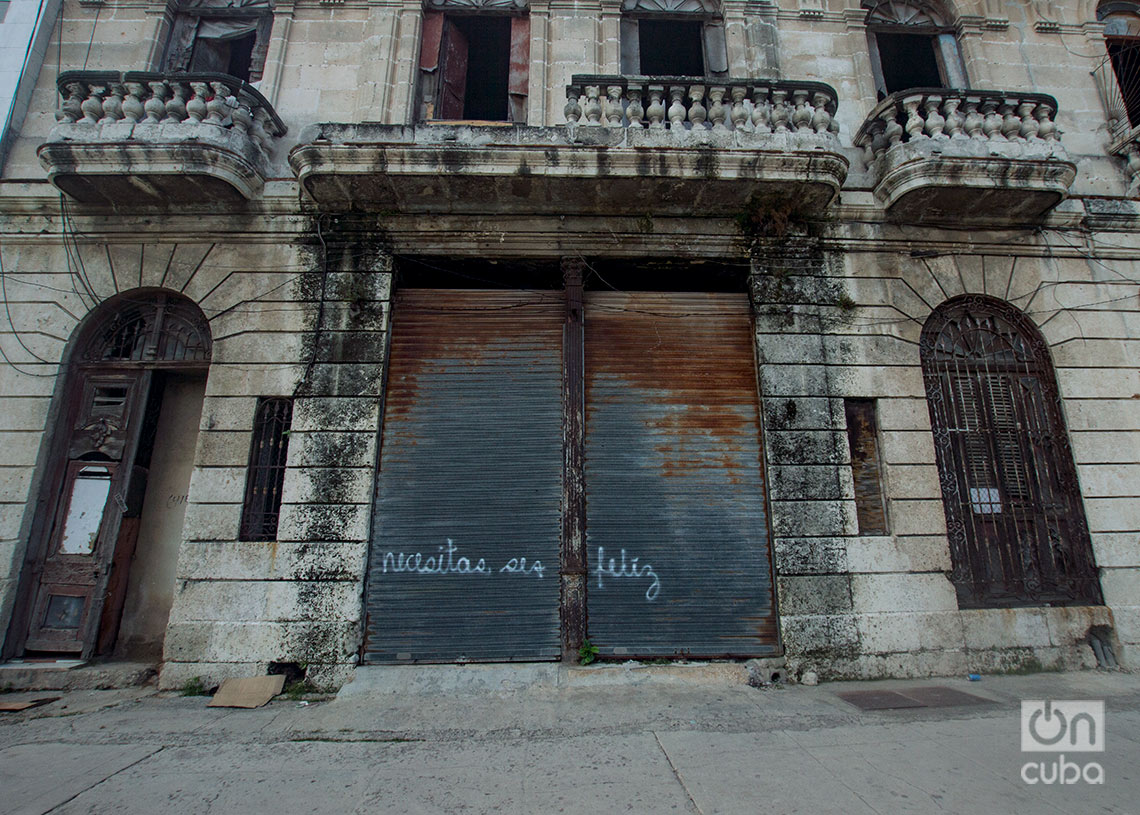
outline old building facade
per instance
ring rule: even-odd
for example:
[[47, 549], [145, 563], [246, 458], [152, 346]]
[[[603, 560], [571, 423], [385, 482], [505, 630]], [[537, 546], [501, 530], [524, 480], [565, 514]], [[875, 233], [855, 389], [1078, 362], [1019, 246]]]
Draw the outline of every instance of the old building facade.
[[0, 349], [0, 620], [5, 660], [45, 654], [156, 659], [166, 688], [297, 664], [316, 685], [339, 686], [359, 664], [575, 659], [584, 642], [605, 658], [784, 658], [792, 674], [873, 677], [1125, 664], [1140, 637], [1140, 288], [1138, 183], [1140, 6], [1127, 2], [1004, 0], [65, 0], [0, 180]]

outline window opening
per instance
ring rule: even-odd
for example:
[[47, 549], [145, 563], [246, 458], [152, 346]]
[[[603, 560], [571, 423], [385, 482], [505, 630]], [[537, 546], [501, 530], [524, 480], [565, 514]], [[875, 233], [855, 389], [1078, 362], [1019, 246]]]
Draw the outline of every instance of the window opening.
[[[1111, 2], [1101, 4], [1097, 11], [1097, 16], [1105, 25], [1105, 39], [1108, 62], [1111, 66], [1112, 76], [1116, 80], [1115, 87], [1106, 87], [1110, 112], [1120, 119], [1126, 118], [1130, 128], [1140, 126], [1140, 6], [1129, 2]], [[1096, 75], [1104, 71], [1098, 68]], [[1100, 76], [1103, 85], [1105, 78]]]
[[897, 0], [879, 0], [863, 4], [867, 8], [868, 46], [879, 99], [910, 88], [929, 87], [965, 88], [968, 84], [955, 32], [940, 13], [925, 4], [913, 4]]
[[881, 67], [887, 95], [910, 88], [929, 87], [942, 87], [946, 84], [936, 57], [937, 37], [924, 35], [877, 32], [876, 37]]
[[421, 51], [421, 117], [426, 120], [460, 120], [525, 122], [529, 64], [529, 17], [494, 15], [456, 15], [430, 12], [425, 15]]
[[266, 58], [273, 20], [268, 0], [190, 0], [182, 3], [183, 9], [174, 18], [162, 68], [168, 72], [224, 73], [247, 82], [260, 81]]
[[261, 398], [258, 403], [250, 452], [245, 497], [240, 528], [240, 539], [244, 541], [270, 541], [276, 539], [281, 503], [292, 411], [292, 400], [287, 398]]
[[638, 21], [640, 73], [649, 76], [692, 76], [697, 77], [705, 75], [705, 64], [701, 40], [702, 36], [702, 22], [666, 19], [662, 20], [642, 19]]

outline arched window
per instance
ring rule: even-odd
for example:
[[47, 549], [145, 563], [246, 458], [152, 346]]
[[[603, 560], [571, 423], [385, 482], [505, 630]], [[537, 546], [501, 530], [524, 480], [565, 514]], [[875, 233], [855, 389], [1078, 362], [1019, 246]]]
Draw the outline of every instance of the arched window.
[[869, 10], [866, 19], [869, 49], [879, 98], [910, 88], [930, 87], [967, 88], [966, 76], [955, 33], [944, 13], [929, 4], [899, 0], [872, 0], [863, 4]]
[[953, 561], [952, 579], [962, 608], [1099, 603], [1101, 598], [1072, 455], [1060, 409], [1059, 395], [1046, 344], [1037, 329], [1016, 307], [991, 298], [973, 295], [951, 299], [934, 311], [923, 329], [920, 349]]
[[[1105, 24], [1105, 36], [1107, 55], [1106, 63], [1112, 66], [1111, 77], [1103, 65], [1096, 73], [1105, 92], [1110, 115], [1116, 119], [1120, 126], [1137, 127], [1140, 123], [1140, 4], [1118, 0], [1112, 0], [1099, 4], [1096, 17]], [[1112, 78], [1116, 79], [1115, 88], [1111, 82]]]

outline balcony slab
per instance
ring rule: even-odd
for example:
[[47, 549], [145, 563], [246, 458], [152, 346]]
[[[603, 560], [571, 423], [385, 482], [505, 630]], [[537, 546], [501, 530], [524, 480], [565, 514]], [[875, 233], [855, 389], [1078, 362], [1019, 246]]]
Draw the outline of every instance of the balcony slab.
[[236, 203], [258, 196], [266, 179], [259, 148], [243, 133], [203, 123], [116, 123], [103, 125], [78, 122], [57, 125], [37, 152], [52, 184], [81, 203], [117, 206], [173, 206], [196, 203]]
[[321, 124], [306, 130], [288, 160], [306, 192], [320, 204], [339, 209], [424, 213], [725, 215], [737, 214], [753, 199], [779, 195], [820, 210], [834, 199], [847, 175], [848, 163], [833, 135], [793, 132], [762, 134], [728, 130], [721, 132], [573, 125], [545, 127], [478, 125], [425, 125], [410, 127], [362, 124]]
[[1078, 170], [1058, 142], [1003, 142], [944, 138], [905, 142], [890, 148], [880, 161], [880, 178], [874, 189], [876, 198], [885, 206], [889, 218], [896, 221], [933, 224], [944, 223], [1013, 226], [1038, 223], [1065, 198]]

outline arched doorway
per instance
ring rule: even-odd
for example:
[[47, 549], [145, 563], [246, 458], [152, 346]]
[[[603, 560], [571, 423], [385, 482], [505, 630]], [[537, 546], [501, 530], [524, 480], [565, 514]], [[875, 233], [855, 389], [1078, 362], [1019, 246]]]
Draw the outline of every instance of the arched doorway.
[[184, 296], [163, 290], [134, 290], [109, 299], [92, 312], [75, 332], [67, 361], [65, 379], [22, 573], [20, 591], [4, 654], [67, 654], [84, 658], [113, 651], [122, 627], [130, 630], [132, 643], [119, 643], [132, 656], [156, 656], [169, 608], [177, 550], [211, 348], [209, 325], [197, 305]]
[[864, 0], [863, 7], [868, 10], [866, 19], [869, 52], [879, 100], [891, 94], [912, 88], [928, 87], [967, 88], [966, 75], [955, 32], [946, 15], [933, 4], [922, 0]]
[[933, 312], [923, 330], [920, 348], [953, 562], [952, 578], [962, 608], [980, 608], [1101, 603], [1101, 593], [1052, 364], [1041, 333], [1023, 313], [1008, 303], [986, 297], [969, 295], [948, 300]]

